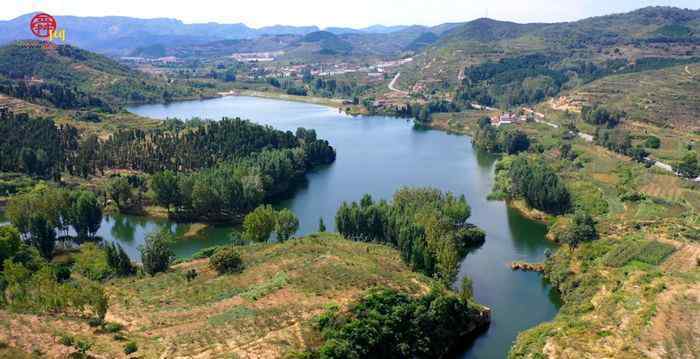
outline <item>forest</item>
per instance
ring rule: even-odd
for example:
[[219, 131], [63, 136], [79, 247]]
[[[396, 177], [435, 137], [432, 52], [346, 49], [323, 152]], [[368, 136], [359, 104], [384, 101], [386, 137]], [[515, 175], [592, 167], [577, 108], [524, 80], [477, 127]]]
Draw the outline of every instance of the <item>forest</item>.
[[454, 281], [459, 264], [469, 248], [483, 243], [486, 235], [481, 229], [467, 222], [471, 214], [471, 210], [464, 196], [457, 197], [450, 193], [443, 193], [439, 190], [431, 188], [403, 188], [395, 192], [391, 202], [381, 201], [375, 203], [370, 195], [365, 195], [360, 202], [342, 203], [336, 213], [335, 219], [337, 231], [347, 238], [358, 241], [377, 242], [393, 246], [400, 251], [402, 259], [415, 270], [430, 276], [436, 276], [448, 284]]
[[252, 161], [248, 157], [255, 152], [298, 149], [304, 166], [303, 170], [319, 165], [331, 163], [335, 160], [335, 151], [325, 140], [317, 139], [315, 130], [298, 129], [296, 133], [279, 131], [267, 126], [261, 126], [245, 120], [224, 118], [220, 121], [196, 121], [191, 124], [180, 121], [171, 121], [156, 129], [148, 130], [133, 129], [117, 131], [104, 140], [93, 135], [82, 136], [76, 128], [69, 125], [56, 126], [52, 120], [31, 118], [25, 114], [17, 114], [3, 109], [0, 113], [0, 133], [5, 140], [1, 143], [3, 155], [0, 159], [0, 167], [3, 171], [24, 173], [44, 178], [58, 179], [63, 171], [83, 177], [103, 174], [106, 170], [115, 168], [154, 173], [165, 170], [192, 171], [209, 168], [221, 162], [231, 162]]

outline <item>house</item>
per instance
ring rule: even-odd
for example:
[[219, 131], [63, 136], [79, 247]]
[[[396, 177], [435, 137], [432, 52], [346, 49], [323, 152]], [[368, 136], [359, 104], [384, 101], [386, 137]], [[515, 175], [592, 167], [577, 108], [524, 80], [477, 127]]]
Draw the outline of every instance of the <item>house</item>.
[[505, 113], [499, 116], [495, 116], [491, 117], [491, 121], [492, 125], [497, 126], [512, 124], [518, 121], [518, 116], [514, 114], [510, 113]]

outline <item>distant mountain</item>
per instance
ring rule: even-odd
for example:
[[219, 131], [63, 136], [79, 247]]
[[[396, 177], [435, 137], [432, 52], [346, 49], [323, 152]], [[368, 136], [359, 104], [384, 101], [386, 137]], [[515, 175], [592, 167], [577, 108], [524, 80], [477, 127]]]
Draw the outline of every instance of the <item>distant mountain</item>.
[[299, 43], [317, 43], [319, 46], [319, 53], [323, 55], [348, 55], [352, 50], [352, 45], [335, 34], [327, 31], [316, 31], [306, 35], [299, 40]]
[[[279, 25], [263, 27], [258, 29], [249, 27], [242, 23], [234, 24], [205, 23], [195, 24], [186, 24], [179, 20], [166, 18], [144, 19], [117, 16], [97, 17], [55, 16], [60, 28], [67, 30], [67, 43], [89, 50], [112, 55], [127, 55], [140, 48], [148, 48], [155, 45], [171, 47], [202, 44], [219, 40], [244, 39], [253, 39], [267, 35], [305, 35], [321, 30], [316, 26], [291, 26]], [[0, 46], [16, 40], [35, 39], [28, 26], [29, 21], [37, 13], [31, 13], [6, 21], [0, 21]], [[326, 31], [336, 34], [386, 34], [404, 30], [407, 26], [389, 26], [375, 25], [362, 29], [340, 28], [330, 28]]]
[[700, 10], [693, 10], [668, 7], [647, 7], [632, 12], [589, 18], [573, 22], [561, 23], [538, 23], [522, 24], [488, 19], [484, 18], [453, 26], [440, 35], [440, 40], [436, 46], [454, 46], [459, 43], [472, 42], [490, 43], [508, 41], [519, 42], [521, 47], [525, 44], [542, 44], [549, 48], [579, 48], [589, 46], [605, 46], [616, 44], [647, 42], [700, 41]]
[[[288, 26], [271, 26], [258, 29], [251, 28], [243, 24], [220, 24], [216, 23], [186, 24], [179, 20], [166, 18], [146, 19], [113, 16], [98, 17], [55, 16], [59, 27], [66, 30], [67, 43], [89, 50], [114, 55], [125, 55], [138, 48], [161, 44], [168, 46], [173, 46], [204, 43], [218, 40], [233, 39], [248, 39], [266, 35], [292, 34], [301, 35], [320, 30], [315, 26], [302, 27]], [[34, 39], [28, 25], [35, 13], [31, 13], [6, 21], [0, 21], [0, 46], [16, 40], [29, 39]]]
[[420, 35], [407, 46], [406, 45], [405, 50], [410, 51], [418, 51], [438, 41], [439, 37], [434, 32], [427, 31]]
[[[639, 41], [700, 41], [700, 10], [691, 10], [668, 7], [649, 7], [626, 13], [595, 17], [568, 23], [540, 23], [522, 24], [484, 18], [462, 23], [446, 23], [431, 27], [421, 26], [390, 26], [376, 25], [359, 29], [340, 27], [328, 27], [322, 32], [339, 37], [326, 40], [328, 52], [341, 54], [394, 56], [404, 51], [420, 51], [425, 48], [445, 46], [468, 49], [474, 43], [503, 46], [514, 43], [513, 48], [524, 49], [531, 45], [541, 48], [569, 48]], [[290, 26], [278, 25], [255, 29], [242, 24], [222, 24], [216, 23], [186, 24], [178, 20], [165, 18], [145, 19], [112, 16], [97, 17], [56, 16], [59, 26], [67, 30], [67, 43], [89, 50], [116, 56], [139, 53], [150, 56], [175, 53], [185, 55], [236, 52], [243, 48], [279, 50], [295, 44], [305, 35], [320, 32], [317, 26]], [[0, 45], [16, 40], [33, 38], [28, 26], [32, 13], [7, 21], [0, 21]], [[276, 45], [270, 36], [284, 36]], [[188, 51], [187, 47], [201, 48], [205, 51]], [[242, 40], [238, 42], [220, 42], [229, 40]]]

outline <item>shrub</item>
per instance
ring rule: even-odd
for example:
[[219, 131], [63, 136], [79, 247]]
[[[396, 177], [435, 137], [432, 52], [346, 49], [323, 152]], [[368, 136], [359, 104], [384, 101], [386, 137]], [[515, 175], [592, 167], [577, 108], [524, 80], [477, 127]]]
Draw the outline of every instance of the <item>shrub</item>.
[[224, 247], [222, 246], [213, 246], [211, 247], [206, 248], [196, 251], [191, 257], [191, 259], [198, 259], [209, 258], [219, 250], [220, 249]]
[[59, 344], [70, 347], [74, 345], [75, 340], [72, 336], [65, 334], [63, 335], [61, 335], [58, 340]]
[[104, 330], [109, 333], [114, 333], [118, 332], [122, 329], [122, 325], [117, 323], [106, 323], [104, 326]]
[[127, 355], [131, 354], [137, 351], [138, 351], [138, 347], [136, 343], [132, 341], [129, 341], [124, 347], [124, 353]]
[[105, 251], [95, 243], [87, 243], [82, 245], [79, 253], [75, 255], [75, 259], [74, 270], [90, 280], [99, 281], [105, 280], [114, 274], [107, 261], [107, 255]]
[[240, 254], [236, 251], [234, 247], [225, 247], [216, 251], [216, 253], [212, 256], [211, 256], [209, 264], [211, 268], [216, 270], [220, 274], [232, 273], [236, 273], [242, 271], [243, 267], [242, 258], [241, 260]]

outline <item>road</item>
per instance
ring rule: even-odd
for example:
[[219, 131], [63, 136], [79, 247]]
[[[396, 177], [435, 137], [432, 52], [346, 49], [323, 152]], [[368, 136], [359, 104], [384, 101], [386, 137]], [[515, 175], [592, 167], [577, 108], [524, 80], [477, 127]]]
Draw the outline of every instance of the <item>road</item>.
[[391, 81], [388, 86], [388, 87], [391, 91], [398, 92], [402, 94], [406, 95], [410, 94], [406, 91], [403, 91], [396, 88], [395, 86], [401, 74], [399, 71]]

